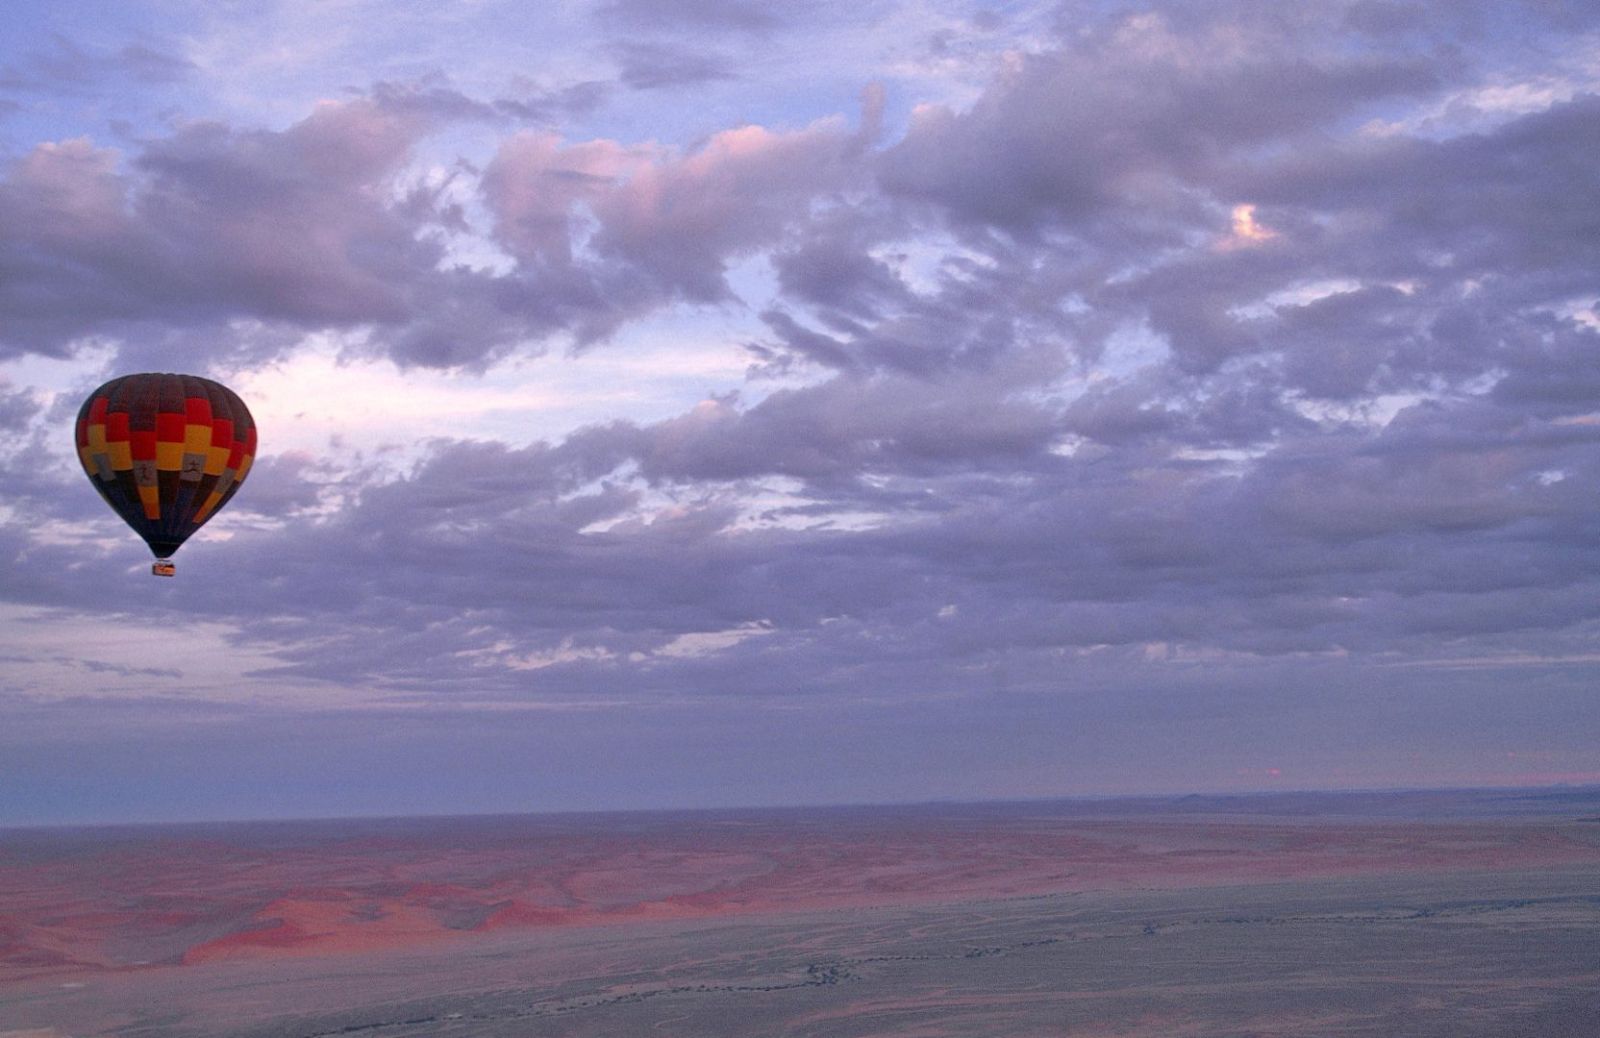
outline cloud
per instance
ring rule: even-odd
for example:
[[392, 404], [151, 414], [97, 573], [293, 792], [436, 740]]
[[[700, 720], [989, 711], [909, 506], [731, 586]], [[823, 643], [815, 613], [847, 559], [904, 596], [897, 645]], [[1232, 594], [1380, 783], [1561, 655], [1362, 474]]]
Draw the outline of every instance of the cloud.
[[[611, 0], [596, 9], [595, 17], [602, 25], [617, 22], [637, 27], [686, 33], [710, 30], [730, 30], [742, 32], [762, 32], [777, 27], [800, 11], [792, 10], [781, 16], [767, 5], [747, 0]], [[795, 7], [801, 9], [809, 5], [801, 4]]]
[[1212, 164], [1232, 151], [1286, 138], [1311, 137], [1316, 130], [1380, 100], [1424, 96], [1438, 87], [1438, 71], [1412, 57], [1310, 55], [1247, 17], [1176, 27], [1161, 13], [1124, 16], [1092, 26], [1060, 50], [1017, 58], [971, 109], [962, 113], [940, 105], [917, 109], [905, 138], [884, 156], [880, 173], [887, 191], [937, 203], [958, 220], [980, 220], [1020, 233], [1044, 220], [1082, 229], [1103, 214], [1131, 204], [1183, 221], [1187, 200], [1175, 189], [1181, 181], [1210, 176]]
[[858, 140], [840, 122], [832, 121], [784, 134], [753, 126], [720, 132], [690, 154], [602, 141], [567, 144], [549, 134], [523, 134], [506, 141], [485, 173], [485, 198], [495, 216], [497, 241], [539, 278], [566, 282], [567, 298], [586, 308], [608, 307], [619, 315], [674, 299], [711, 304], [732, 298], [725, 276], [730, 261], [776, 242], [814, 196], [846, 185]]
[[623, 83], [635, 89], [655, 89], [686, 86], [733, 78], [732, 64], [725, 58], [698, 51], [652, 43], [629, 42], [617, 44], [617, 53], [620, 65], [620, 77]]
[[0, 430], [19, 431], [26, 429], [41, 409], [41, 405], [27, 388], [15, 389], [0, 381]]
[[[0, 386], [8, 600], [85, 626], [116, 612], [125, 593], [154, 624], [215, 623], [243, 689], [325, 689], [346, 710], [447, 718], [466, 741], [474, 713], [638, 712], [771, 743], [758, 718], [846, 712], [895, 755], [922, 737], [958, 756], [961, 733], [1029, 743], [1044, 772], [1072, 730], [1148, 731], [1179, 759], [1188, 723], [1265, 745], [1287, 724], [1306, 749], [1331, 725], [1357, 778], [1361, 739], [1421, 738], [1459, 694], [1488, 715], [1497, 700], [1481, 660], [1517, 660], [1551, 731], [1591, 683], [1600, 583], [1592, 489], [1600, 475], [1600, 323], [1595, 317], [1600, 182], [1590, 155], [1600, 104], [1575, 71], [1583, 15], [1478, 5], [1180, 6], [1133, 13], [1076, 4], [1010, 54], [963, 37], [960, 69], [993, 58], [985, 83], [958, 83], [921, 45], [864, 63], [859, 117], [758, 102], [763, 78], [722, 43], [804, 39], [805, 23], [737, 4], [602, 8], [632, 33], [532, 86], [470, 92], [437, 78], [389, 79], [266, 129], [223, 119], [180, 121], [108, 147], [92, 138], [29, 142], [0, 177], [0, 319], [9, 381]], [[296, 377], [341, 387], [263, 456], [250, 485], [185, 553], [220, 579], [178, 579], [183, 595], [130, 590], [131, 550], [78, 478], [59, 432], [93, 366], [134, 362], [227, 365], [283, 402]], [[671, 103], [690, 82], [717, 99], [670, 133], [628, 107]], [[818, 725], [784, 759], [800, 773], [807, 748], [857, 752]], [[448, 406], [424, 399], [417, 366], [453, 370]], [[1462, 115], [1455, 102], [1493, 87], [1517, 102]], [[498, 379], [528, 381], [560, 364], [544, 395], [506, 392]], [[745, 375], [697, 360], [711, 349], [749, 357]], [[601, 403], [564, 409], [547, 398], [570, 387]], [[7, 647], [44, 673], [62, 653]], [[1374, 733], [1361, 710], [1399, 726]]]
[[86, 90], [108, 80], [147, 85], [162, 85], [184, 80], [196, 72], [193, 62], [146, 43], [131, 43], [113, 51], [85, 48], [67, 36], [57, 33], [51, 36], [48, 46], [30, 51], [16, 64], [0, 67], [0, 89], [35, 92]]
[[[534, 352], [558, 334], [589, 343], [607, 337], [624, 323], [677, 300], [721, 304], [734, 298], [724, 276], [730, 263], [774, 244], [817, 197], [850, 183], [862, 141], [836, 119], [786, 133], [749, 126], [717, 133], [691, 152], [598, 140], [568, 143], [546, 132], [507, 138], [482, 175], [482, 200], [510, 267], [452, 263], [448, 243], [474, 234], [465, 204], [448, 195], [449, 177], [430, 185], [408, 178], [423, 139], [450, 122], [494, 120], [501, 108], [472, 101], [445, 86], [379, 84], [369, 96], [324, 104], [285, 131], [238, 130], [220, 123], [196, 123], [146, 143], [131, 156], [81, 140], [39, 144], [0, 180], [0, 211], [11, 229], [0, 248], [5, 352], [64, 356], [87, 336], [102, 336], [136, 351], [158, 334], [171, 355], [185, 349], [184, 329], [223, 337], [242, 355], [262, 360], [284, 349], [274, 329], [360, 333], [366, 350], [412, 365], [478, 368], [518, 348]], [[268, 330], [249, 340], [240, 325]]]
[[41, 145], [15, 165], [0, 189], [0, 205], [9, 229], [0, 252], [0, 268], [7, 274], [0, 304], [7, 318], [6, 345], [60, 355], [77, 336], [153, 323], [204, 324], [240, 316], [313, 325], [399, 320], [439, 255], [415, 237], [414, 230], [373, 194], [397, 168], [421, 129], [415, 119], [364, 101], [328, 104], [286, 132], [236, 132], [217, 124], [196, 124], [146, 148], [128, 168], [118, 154], [80, 140]]

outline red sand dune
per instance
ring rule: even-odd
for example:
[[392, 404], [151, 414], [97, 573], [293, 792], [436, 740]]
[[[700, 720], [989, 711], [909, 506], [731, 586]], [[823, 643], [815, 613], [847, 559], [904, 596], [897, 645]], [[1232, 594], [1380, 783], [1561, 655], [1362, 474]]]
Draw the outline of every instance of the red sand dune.
[[367, 821], [0, 834], [0, 981], [95, 970], [372, 950], [460, 940], [510, 928], [596, 925], [641, 920], [974, 898], [1075, 890], [1186, 886], [1432, 870], [1523, 868], [1600, 863], [1600, 824], [1585, 818], [1465, 818], [1436, 822], [1299, 817], [1074, 813], [1070, 806], [1010, 806], [1005, 809], [952, 808]]

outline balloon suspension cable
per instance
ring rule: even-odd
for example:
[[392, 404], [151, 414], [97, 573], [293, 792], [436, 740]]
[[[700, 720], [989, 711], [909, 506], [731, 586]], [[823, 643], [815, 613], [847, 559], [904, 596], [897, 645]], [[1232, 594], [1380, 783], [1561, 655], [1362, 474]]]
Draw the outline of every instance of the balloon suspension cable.
[[175, 563], [169, 560], [163, 559], [158, 559], [152, 563], [151, 571], [153, 575], [167, 577], [171, 577], [175, 576]]

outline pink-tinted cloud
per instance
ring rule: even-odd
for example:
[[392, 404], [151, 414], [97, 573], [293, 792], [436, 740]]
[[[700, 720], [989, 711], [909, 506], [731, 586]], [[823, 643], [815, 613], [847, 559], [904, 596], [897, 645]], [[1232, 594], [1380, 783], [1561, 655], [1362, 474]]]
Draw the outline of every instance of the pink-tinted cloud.
[[563, 266], [574, 262], [574, 239], [583, 238], [591, 264], [615, 262], [648, 279], [664, 297], [678, 296], [701, 303], [726, 300], [730, 291], [724, 276], [730, 262], [757, 249], [775, 244], [786, 229], [806, 220], [813, 202], [850, 183], [862, 142], [840, 122], [831, 122], [792, 132], [776, 132], [754, 125], [718, 133], [696, 151], [681, 155], [659, 147], [628, 147], [605, 140], [566, 145], [551, 135], [525, 133], [505, 143], [485, 175], [486, 198], [496, 217], [497, 237], [513, 255]]

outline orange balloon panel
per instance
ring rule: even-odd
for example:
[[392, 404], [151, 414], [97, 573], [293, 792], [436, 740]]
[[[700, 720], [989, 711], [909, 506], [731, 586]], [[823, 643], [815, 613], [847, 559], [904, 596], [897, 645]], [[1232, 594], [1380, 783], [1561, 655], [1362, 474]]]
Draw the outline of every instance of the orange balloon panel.
[[76, 425], [78, 456], [91, 481], [110, 506], [146, 541], [158, 558], [166, 559], [236, 493], [248, 473], [256, 450], [256, 427], [247, 407], [233, 391], [211, 380], [191, 375], [144, 373], [115, 378], [95, 390], [81, 406]]

